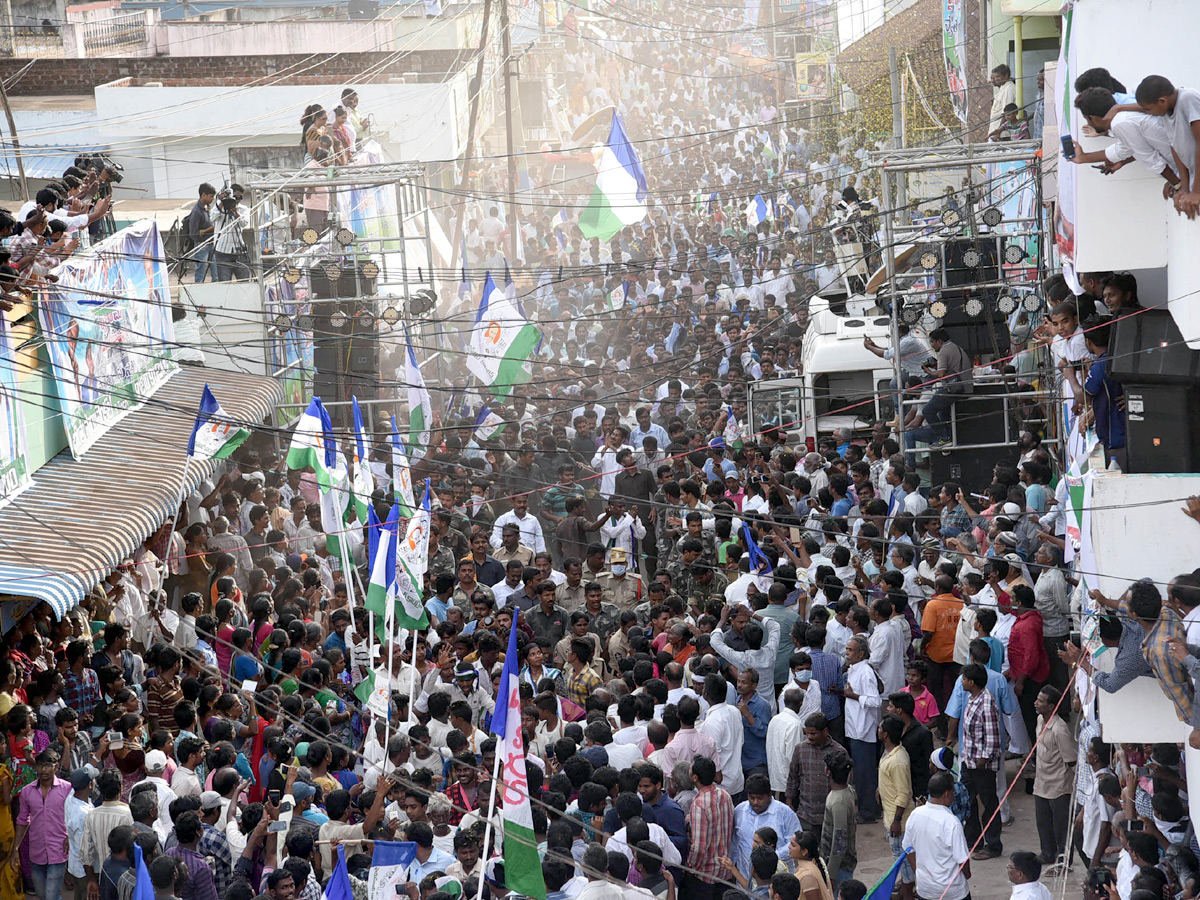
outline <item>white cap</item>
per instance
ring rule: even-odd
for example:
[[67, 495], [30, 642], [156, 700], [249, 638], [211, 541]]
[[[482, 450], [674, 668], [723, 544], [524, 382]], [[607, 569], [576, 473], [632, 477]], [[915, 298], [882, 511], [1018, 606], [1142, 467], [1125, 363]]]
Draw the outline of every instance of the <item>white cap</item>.
[[150, 750], [145, 755], [145, 767], [148, 772], [160, 772], [165, 771], [168, 766], [168, 759], [164, 751], [158, 750]]

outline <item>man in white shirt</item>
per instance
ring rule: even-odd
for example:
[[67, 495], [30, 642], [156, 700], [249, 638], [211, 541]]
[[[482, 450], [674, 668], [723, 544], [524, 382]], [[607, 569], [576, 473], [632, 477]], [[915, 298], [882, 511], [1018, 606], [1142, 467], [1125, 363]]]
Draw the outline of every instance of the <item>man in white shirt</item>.
[[169, 812], [169, 804], [177, 798], [176, 793], [164, 778], [168, 763], [167, 755], [162, 750], [151, 750], [145, 754], [145, 766], [147, 774], [145, 781], [154, 785], [156, 792], [159, 811], [158, 817], [154, 824], [154, 829], [164, 843], [174, 828]]
[[805, 697], [804, 691], [794, 687], [787, 687], [782, 691], [780, 712], [772, 718], [769, 724], [766, 739], [769, 778], [772, 792], [779, 794], [786, 791], [789, 767], [793, 749], [805, 738], [804, 725], [799, 713]]
[[714, 740], [717, 750], [717, 757], [714, 761], [721, 776], [721, 787], [733, 796], [740, 793], [744, 785], [744, 776], [741, 763], [741, 757], [744, 735], [741, 711], [727, 703], [727, 682], [723, 676], [714, 674], [706, 677], [704, 684], [704, 696], [710, 705], [706, 717], [696, 730]]
[[970, 892], [968, 881], [971, 875], [970, 859], [963, 826], [949, 808], [954, 796], [954, 779], [947, 772], [938, 772], [929, 779], [929, 802], [916, 808], [909, 816], [903, 838], [903, 846], [912, 848], [908, 854], [908, 861], [916, 876], [916, 892], [919, 897], [947, 900], [963, 900]]
[[[1170, 184], [1178, 183], [1178, 173], [1174, 172], [1170, 137], [1163, 118], [1137, 112], [1124, 111], [1116, 113], [1107, 125], [1107, 133], [1115, 140], [1102, 150], [1086, 152], [1076, 145], [1074, 156], [1069, 161], [1078, 165], [1101, 163], [1106, 172], [1115, 172], [1134, 159], [1152, 172], [1161, 175]], [[1076, 97], [1075, 106], [1098, 133], [1105, 133], [1105, 117], [1117, 103], [1111, 92], [1104, 88], [1094, 87], [1085, 90]]]
[[[1001, 63], [992, 70], [989, 80], [996, 89], [990, 113], [988, 141], [998, 140], [1005, 121], [1005, 107], [1016, 100], [1015, 82], [1011, 79], [1011, 69], [1005, 64]], [[952, 900], [951, 897], [944, 900]]]
[[[763, 618], [756, 613], [758, 621], [748, 621], [742, 628], [742, 636], [747, 647], [745, 651], [735, 650], [728, 646], [726, 633], [721, 630], [714, 630], [710, 636], [711, 648], [726, 661], [740, 669], [754, 668], [760, 676], [756, 692], [766, 703], [773, 714], [776, 708], [774, 690], [774, 666], [780, 639], [780, 628], [778, 620]], [[734, 606], [728, 605], [722, 610], [720, 625], [724, 626]]]
[[635, 539], [639, 541], [645, 538], [647, 531], [641, 520], [627, 513], [625, 499], [613, 496], [609, 501], [606, 508], [608, 514], [599, 530], [600, 542], [606, 549], [606, 563], [610, 563], [613, 549], [625, 550], [626, 558], [635, 558]]
[[1163, 76], [1151, 75], [1142, 80], [1136, 91], [1136, 99], [1142, 110], [1151, 115], [1164, 117], [1171, 139], [1174, 167], [1181, 176], [1181, 185], [1175, 197], [1176, 209], [1194, 219], [1200, 200], [1200, 142], [1196, 139], [1200, 130], [1200, 92], [1182, 87], [1177, 88]]
[[1049, 889], [1039, 881], [1042, 865], [1036, 854], [1030, 851], [1018, 851], [1012, 854], [1007, 871], [1010, 882], [1013, 886], [1009, 900], [1052, 900], [1052, 895]]
[[843, 690], [845, 698], [845, 730], [850, 754], [854, 764], [854, 783], [858, 799], [860, 815], [866, 820], [873, 821], [881, 815], [877, 798], [878, 763], [876, 757], [877, 727], [880, 721], [881, 697], [877, 676], [869, 661], [870, 651], [866, 636], [858, 633], [848, 641], [846, 648], [846, 684]]
[[491, 544], [496, 549], [501, 548], [504, 525], [515, 525], [520, 533], [520, 542], [535, 552], [542, 552], [547, 549], [541, 524], [536, 517], [528, 513], [528, 496], [518, 495], [512, 498], [512, 510], [496, 518], [492, 531]]
[[615, 489], [615, 476], [624, 469], [616, 460], [621, 450], [627, 449], [631, 451], [635, 449], [626, 442], [627, 431], [621, 426], [615, 426], [605, 437], [605, 443], [597, 452], [591, 460], [591, 468], [601, 475], [601, 495], [605, 497], [611, 497]]
[[893, 619], [893, 603], [885, 597], [873, 602], [870, 609], [870, 617], [874, 627], [869, 639], [870, 663], [883, 684], [882, 694], [886, 695], [902, 689], [905, 684], [905, 666], [906, 658], [904, 637], [896, 627], [896, 623], [903, 623], [906, 634], [909, 628], [903, 619]]

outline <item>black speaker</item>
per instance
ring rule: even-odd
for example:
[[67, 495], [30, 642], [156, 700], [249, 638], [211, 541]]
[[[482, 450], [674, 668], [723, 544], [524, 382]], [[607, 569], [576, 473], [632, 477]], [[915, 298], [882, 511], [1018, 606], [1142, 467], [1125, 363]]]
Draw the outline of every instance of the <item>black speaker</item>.
[[1200, 387], [1179, 384], [1139, 384], [1123, 383], [1126, 400], [1126, 456], [1125, 471], [1135, 474], [1176, 473], [1200, 473], [1200, 418], [1195, 412], [1200, 406]]
[[544, 113], [543, 84], [538, 81], [519, 80], [518, 86], [521, 116], [523, 122], [526, 127], [541, 127], [545, 124]]
[[[962, 396], [955, 405], [955, 435], [957, 443], [970, 445], [997, 444], [1001, 446], [953, 450], [946, 453], [936, 450], [930, 452], [932, 483], [936, 485], [949, 480], [965, 485], [986, 485], [992, 483], [994, 466], [1001, 463], [1011, 465], [1017, 452], [1015, 445], [1006, 446], [1004, 392], [1003, 385], [977, 385], [972, 394]], [[1010, 429], [1011, 434], [1016, 434], [1016, 429]]]
[[[344, 378], [340, 375], [345, 366], [340, 357], [342, 348], [338, 342], [326, 340], [315, 340], [313, 354], [314, 373], [313, 378], [313, 394], [326, 403], [339, 402], [349, 398], [344, 397]], [[332, 419], [337, 406], [330, 409]]]
[[[1000, 270], [994, 241], [955, 240], [947, 244], [945, 251], [944, 288], [937, 297], [946, 305], [947, 311], [941, 322], [952, 341], [973, 357], [982, 355], [1003, 356], [1007, 354], [1011, 341], [1006, 318], [996, 311], [995, 304], [998, 293], [996, 288], [978, 289], [976, 284], [994, 284], [999, 280]], [[969, 265], [972, 255], [978, 256], [978, 265]]]
[[323, 265], [318, 265], [309, 269], [310, 288], [314, 299], [333, 299], [372, 296], [376, 293], [377, 276], [369, 278], [359, 270], [357, 276], [354, 268], [347, 266], [340, 266], [336, 280], [330, 278]]
[[[946, 243], [945, 252], [945, 285], [947, 289], [959, 287], [967, 288], [969, 294], [971, 286], [985, 283], [989, 284], [998, 282], [1000, 269], [994, 240], [975, 241], [960, 239]], [[971, 265], [973, 253], [978, 259], [977, 264]], [[988, 295], [995, 295], [996, 289], [988, 289]], [[954, 292], [948, 290], [943, 292], [953, 296]]]
[[1139, 384], [1191, 384], [1200, 381], [1200, 352], [1192, 350], [1183, 342], [1182, 335], [1168, 311], [1153, 309], [1114, 322], [1111, 328], [1109, 352], [1111, 376], [1123, 382], [1130, 381]]
[[[317, 302], [312, 305], [314, 328], [314, 393], [327, 402], [348, 403], [353, 396], [361, 401], [379, 399], [379, 342], [378, 321], [372, 310], [375, 301], [351, 298], [329, 302]], [[334, 406], [330, 410], [331, 417], [340, 428], [352, 421], [347, 407]]]

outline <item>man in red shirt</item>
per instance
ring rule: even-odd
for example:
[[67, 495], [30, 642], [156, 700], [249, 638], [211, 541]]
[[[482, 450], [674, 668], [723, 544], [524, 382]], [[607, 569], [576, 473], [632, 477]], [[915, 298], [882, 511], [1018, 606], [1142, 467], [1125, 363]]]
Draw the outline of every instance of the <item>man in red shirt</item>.
[[1008, 649], [1009, 663], [1008, 677], [1019, 703], [1022, 716], [1031, 741], [1036, 741], [1037, 734], [1036, 729], [1037, 715], [1034, 704], [1039, 691], [1049, 677], [1049, 661], [1045, 651], [1042, 616], [1035, 608], [1035, 592], [1026, 584], [1019, 584], [1012, 587], [1013, 613], [1016, 617], [1010, 636]]

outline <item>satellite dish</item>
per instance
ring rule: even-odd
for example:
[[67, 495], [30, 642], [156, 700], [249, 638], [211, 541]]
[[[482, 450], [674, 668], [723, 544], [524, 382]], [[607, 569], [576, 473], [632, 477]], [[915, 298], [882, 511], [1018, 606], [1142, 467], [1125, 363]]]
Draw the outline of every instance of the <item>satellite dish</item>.
[[[894, 247], [892, 251], [896, 273], [901, 274], [908, 269], [910, 261], [917, 249], [918, 244], [901, 244]], [[887, 267], [885, 263], [877, 269], [871, 276], [864, 289], [865, 294], [876, 294], [887, 280]]]
[[611, 125], [612, 117], [616, 109], [615, 105], [609, 105], [588, 116], [572, 133], [571, 140], [574, 144], [578, 145], [590, 134], [597, 129], [603, 127], [604, 133], [600, 140], [606, 140], [608, 135], [608, 129]]

